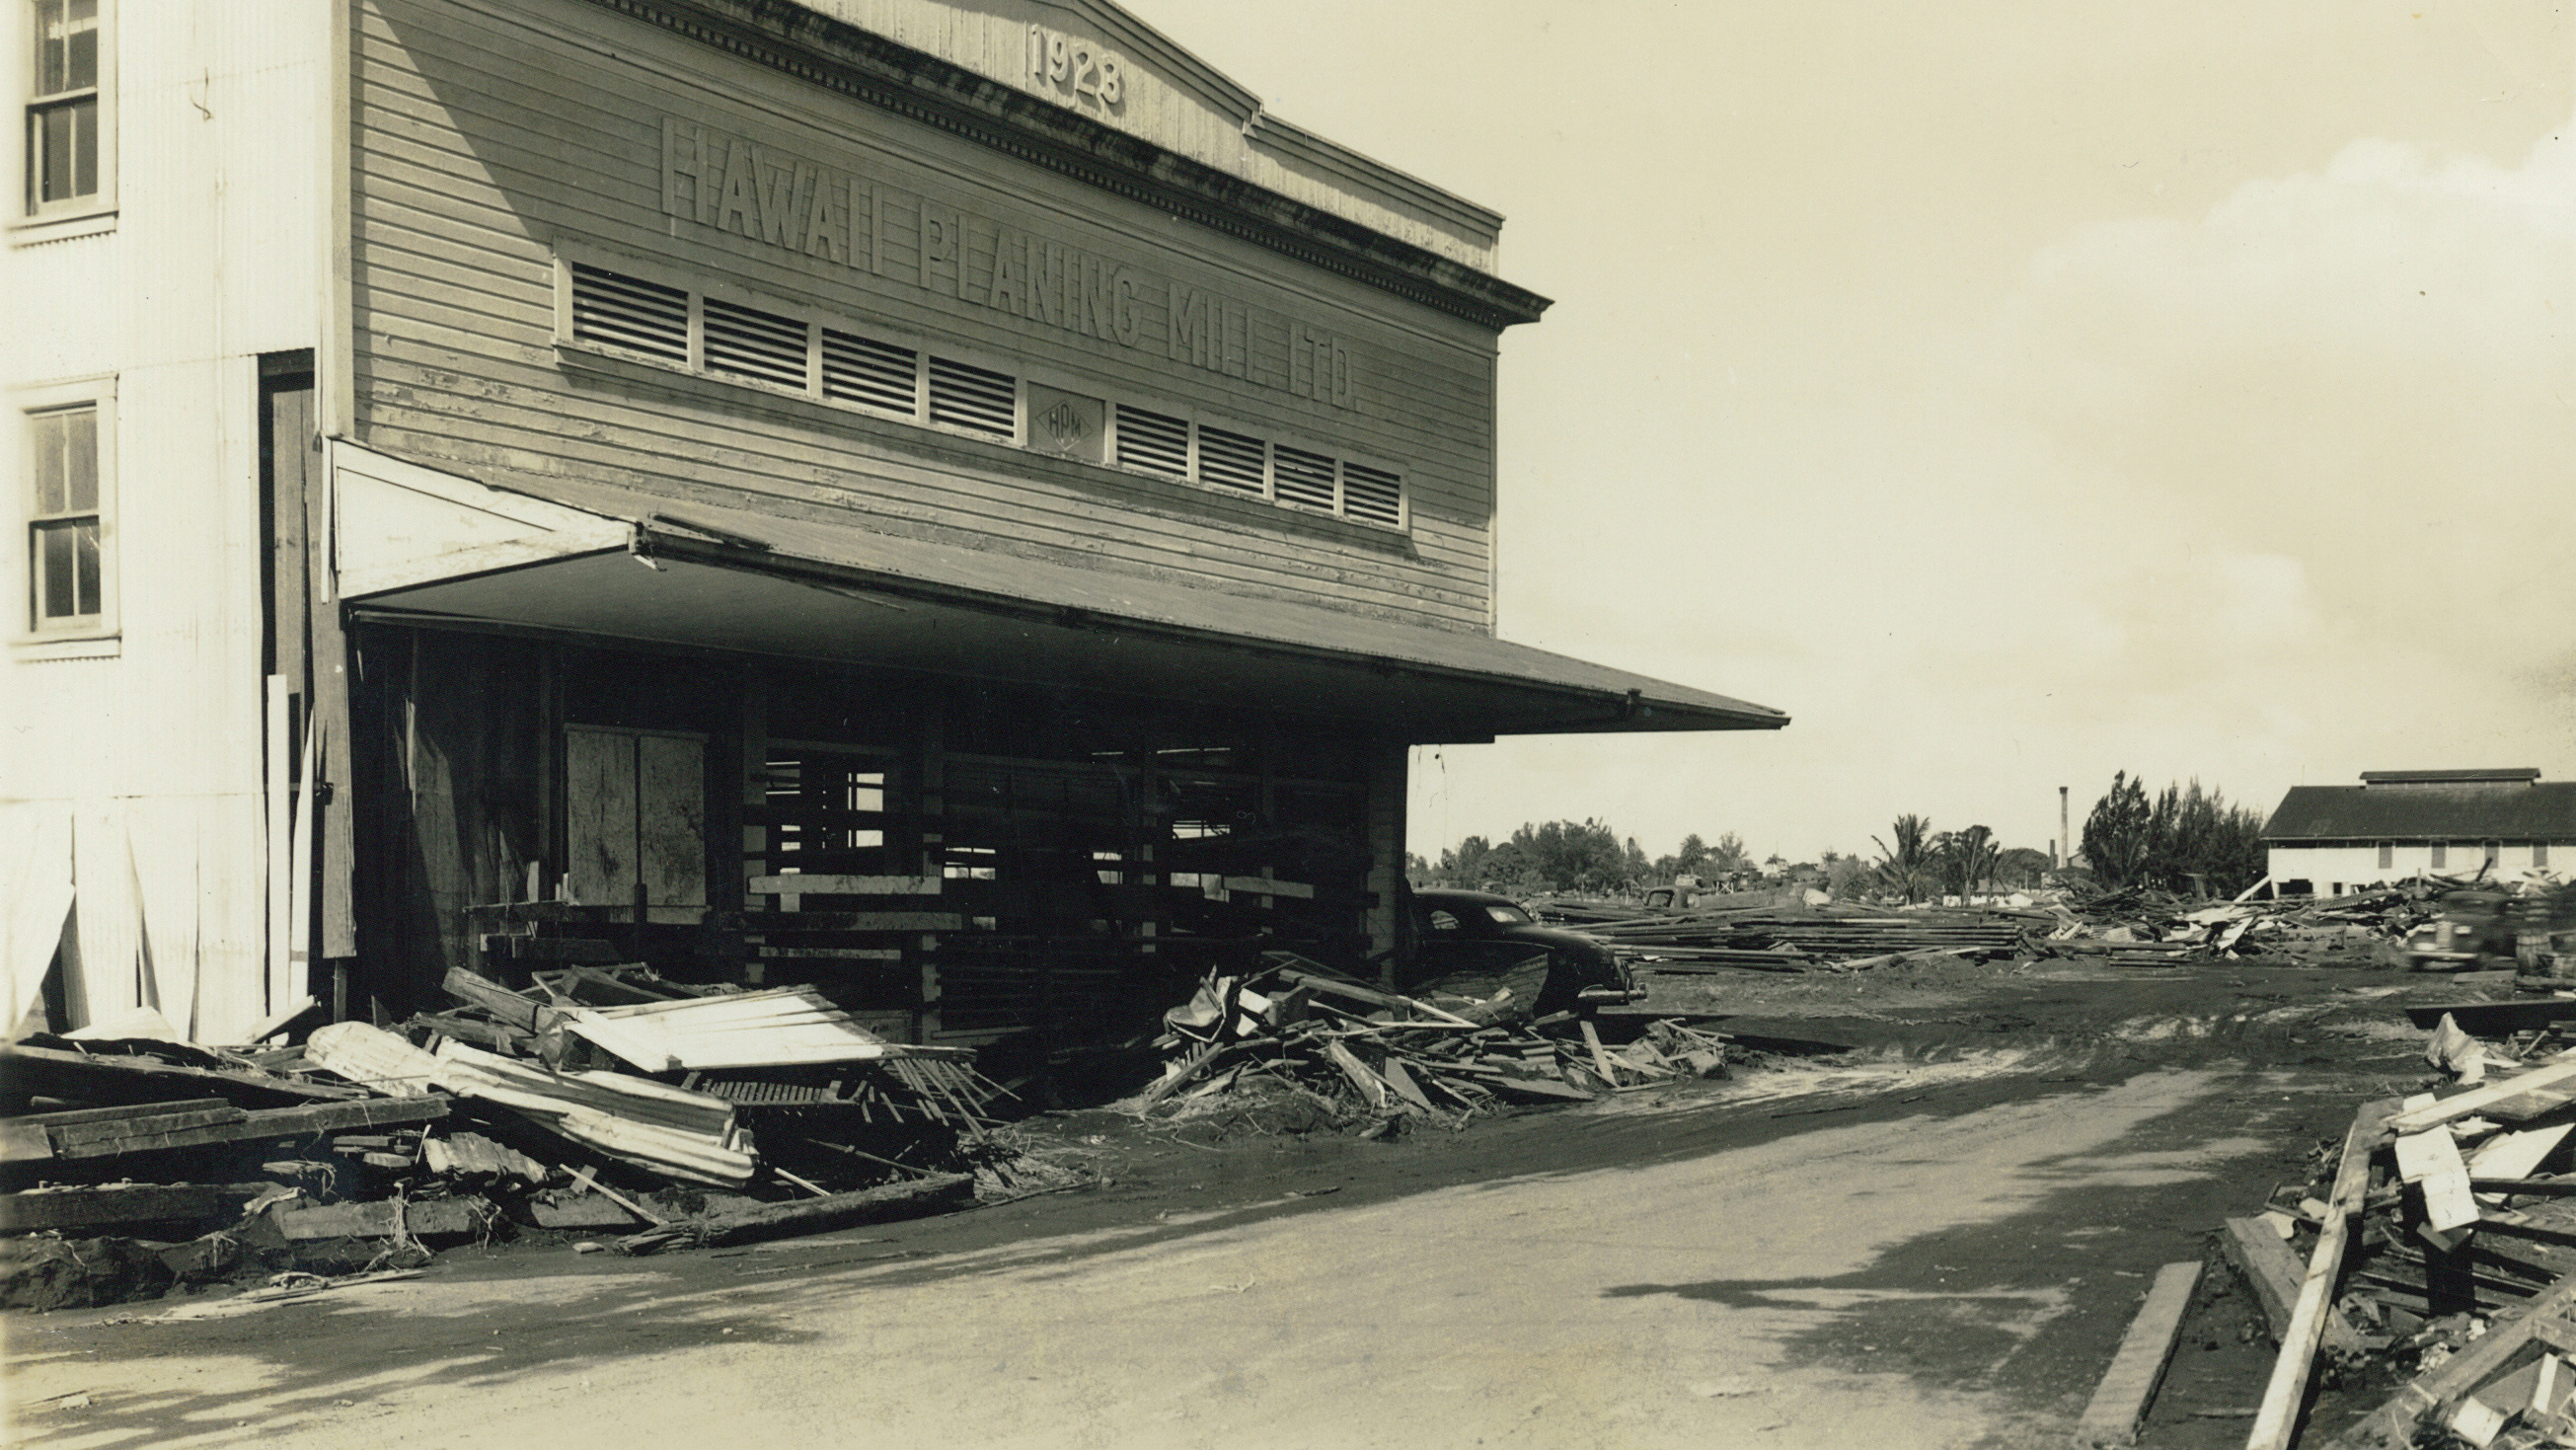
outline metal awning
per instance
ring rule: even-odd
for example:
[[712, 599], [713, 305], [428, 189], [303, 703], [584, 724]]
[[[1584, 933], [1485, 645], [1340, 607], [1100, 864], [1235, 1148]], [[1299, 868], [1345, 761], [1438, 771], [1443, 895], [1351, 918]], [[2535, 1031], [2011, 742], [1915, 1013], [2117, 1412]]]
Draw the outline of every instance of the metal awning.
[[675, 502], [589, 485], [548, 486], [547, 496], [504, 490], [334, 441], [334, 556], [341, 593], [361, 618], [428, 626], [503, 628], [1204, 703], [1348, 723], [1423, 744], [1483, 741], [1502, 735], [1780, 728], [1789, 717], [1768, 708], [1496, 639], [1013, 555], [886, 535], [855, 522]]

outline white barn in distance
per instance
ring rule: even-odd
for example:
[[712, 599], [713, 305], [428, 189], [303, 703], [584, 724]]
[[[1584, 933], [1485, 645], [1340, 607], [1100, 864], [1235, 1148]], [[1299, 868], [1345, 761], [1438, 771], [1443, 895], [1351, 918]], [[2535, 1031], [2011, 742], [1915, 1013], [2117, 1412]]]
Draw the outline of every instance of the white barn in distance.
[[2516, 881], [2534, 873], [2558, 878], [2576, 867], [2576, 782], [2544, 782], [2535, 768], [2363, 772], [2361, 786], [2303, 786], [2290, 788], [2263, 830], [2272, 882], [2277, 890], [2331, 895], [2428, 874]]

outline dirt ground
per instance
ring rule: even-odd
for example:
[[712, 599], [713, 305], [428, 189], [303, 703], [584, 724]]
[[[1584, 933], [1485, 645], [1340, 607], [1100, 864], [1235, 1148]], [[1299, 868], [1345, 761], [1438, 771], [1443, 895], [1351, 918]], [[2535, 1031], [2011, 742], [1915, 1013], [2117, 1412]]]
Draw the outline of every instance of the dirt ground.
[[[1736, 1076], [1385, 1140], [1292, 1132], [1226, 1107], [1144, 1125], [1105, 1109], [1046, 1114], [1016, 1129], [1043, 1156], [1096, 1173], [1097, 1186], [939, 1218], [756, 1247], [632, 1260], [541, 1242], [448, 1250], [423, 1278], [256, 1308], [213, 1297], [6, 1320], [13, 1442], [69, 1446], [405, 1444], [950, 1443], [1050, 1445], [2063, 1445], [2158, 1265], [2210, 1262], [2142, 1443], [2153, 1448], [2241, 1444], [2273, 1357], [2254, 1306], [2212, 1247], [2222, 1218], [2256, 1211], [2279, 1185], [2306, 1182], [2359, 1103], [2430, 1083], [2404, 1004], [2510, 995], [2511, 982], [2245, 962], [2123, 969], [2063, 962], [1892, 968], [1867, 974], [1664, 976], [1642, 1012], [1699, 1013], [1755, 1050]], [[2387, 1384], [2327, 1385], [2311, 1413], [2311, 1444], [2385, 1396]]]

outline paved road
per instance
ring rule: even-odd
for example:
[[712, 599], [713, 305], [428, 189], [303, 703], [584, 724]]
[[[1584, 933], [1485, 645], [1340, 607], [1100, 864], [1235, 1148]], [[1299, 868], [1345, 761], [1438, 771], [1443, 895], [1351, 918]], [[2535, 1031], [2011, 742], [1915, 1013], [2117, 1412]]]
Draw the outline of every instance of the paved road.
[[[1446, 1186], [1369, 1201], [1364, 1195], [1225, 1203], [1076, 1232], [965, 1243], [944, 1223], [908, 1224], [715, 1255], [631, 1261], [551, 1249], [484, 1260], [452, 1254], [424, 1278], [241, 1312], [217, 1300], [15, 1320], [9, 1383], [24, 1434], [58, 1447], [303, 1446], [1102, 1446], [1860, 1446], [2059, 1445], [2157, 1263], [2196, 1256], [2227, 1195], [2219, 1174], [2282, 1155], [2288, 1081], [2234, 1070], [2160, 1071], [2075, 1085], [2026, 1079], [1978, 1106], [1927, 1077], [1916, 1104], [1837, 1114], [1838, 1099], [1686, 1096], [1564, 1113], [1546, 1128], [1600, 1166]], [[1770, 1140], [1698, 1149], [1695, 1135], [1717, 1119], [1769, 1121]], [[1041, 1200], [1007, 1209], [1047, 1222]]]

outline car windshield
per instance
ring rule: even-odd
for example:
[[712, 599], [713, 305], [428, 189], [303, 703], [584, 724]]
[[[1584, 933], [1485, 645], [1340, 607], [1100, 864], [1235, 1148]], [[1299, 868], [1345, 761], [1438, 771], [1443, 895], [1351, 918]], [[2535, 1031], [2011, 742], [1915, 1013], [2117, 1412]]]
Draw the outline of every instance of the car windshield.
[[1500, 924], [1510, 925], [1530, 923], [1533, 919], [1529, 914], [1514, 906], [1500, 905], [1490, 905], [1485, 908], [1492, 920]]

